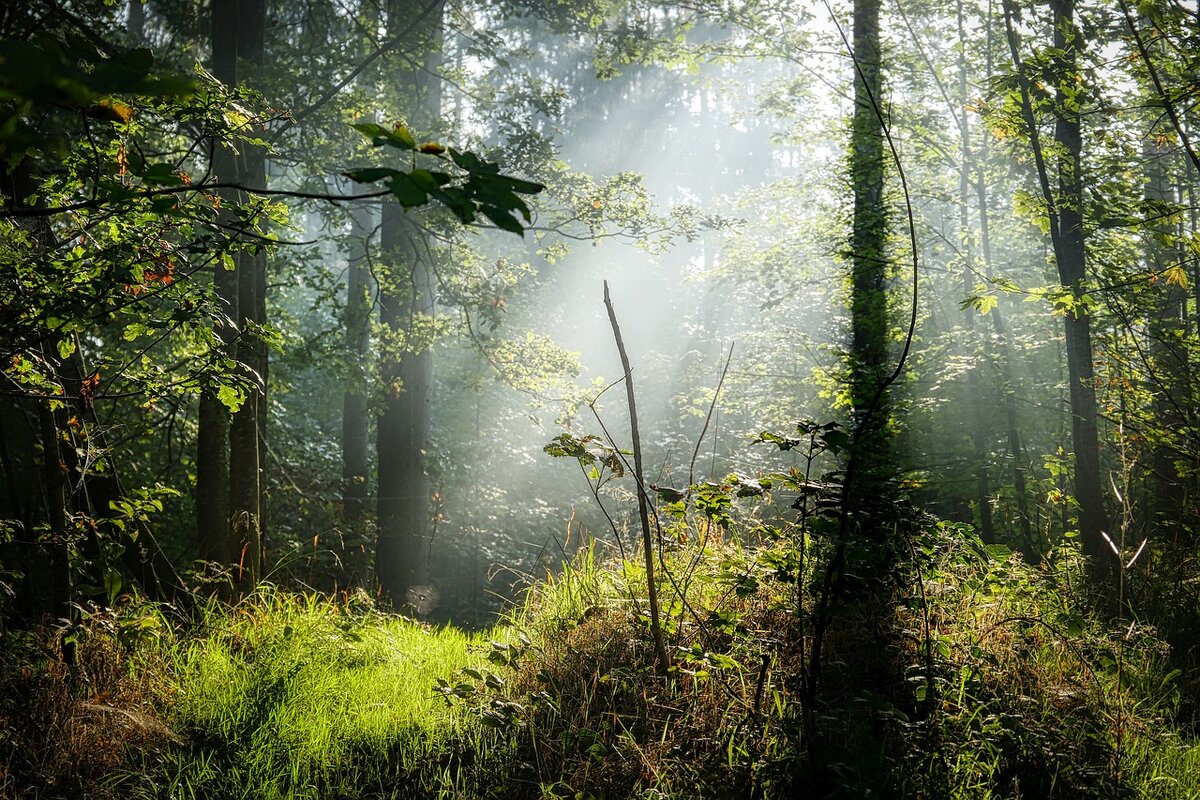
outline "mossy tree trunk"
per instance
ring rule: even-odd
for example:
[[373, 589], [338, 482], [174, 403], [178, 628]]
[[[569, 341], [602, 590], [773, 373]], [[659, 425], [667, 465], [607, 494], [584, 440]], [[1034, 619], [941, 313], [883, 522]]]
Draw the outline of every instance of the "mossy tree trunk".
[[884, 195], [884, 137], [880, 103], [881, 94], [880, 7], [878, 0], [857, 0], [854, 7], [853, 52], [855, 65], [854, 100], [850, 147], [850, 178], [854, 201], [849, 250], [851, 265], [851, 336], [849, 364], [851, 406], [855, 424], [862, 427], [853, 456], [857, 485], [846, 489], [867, 496], [875, 493], [888, 476], [890, 463], [886, 389], [889, 328], [887, 291], [888, 259], [887, 245], [888, 216]]

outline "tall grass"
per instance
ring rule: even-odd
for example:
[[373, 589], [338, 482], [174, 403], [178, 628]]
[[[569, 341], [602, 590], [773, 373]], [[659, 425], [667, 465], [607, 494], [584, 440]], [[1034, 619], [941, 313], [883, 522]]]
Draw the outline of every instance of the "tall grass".
[[[434, 688], [439, 680], [455, 684], [464, 669], [475, 671], [487, 664], [487, 640], [452, 628], [437, 628], [373, 610], [369, 600], [348, 604], [265, 586], [236, 606], [207, 605], [184, 628], [170, 625], [155, 606], [130, 602], [117, 612], [97, 609], [72, 629], [6, 634], [0, 657], [0, 800], [35, 798], [129, 798], [297, 800], [336, 798], [392, 798], [481, 797], [504, 775], [505, 739], [485, 727], [469, 704], [451, 704]], [[60, 648], [64, 640], [74, 641], [74, 666], [69, 666]]]
[[[69, 669], [55, 656], [62, 631], [8, 635], [0, 660], [0, 798], [347, 800], [448, 798], [811, 797], [798, 703], [804, 654], [794, 583], [780, 572], [780, 554], [692, 536], [692, 543], [665, 552], [660, 587], [672, 661], [669, 675], [658, 672], [647, 616], [645, 573], [634, 553], [627, 562], [605, 562], [587, 548], [565, 570], [530, 588], [523, 603], [490, 633], [471, 635], [376, 612], [367, 601], [340, 603], [265, 587], [235, 607], [212, 604], [184, 629], [173, 628], [153, 606], [129, 605], [118, 613], [97, 611], [74, 631], [77, 664]], [[939, 529], [913, 549], [922, 552], [921, 586], [898, 587], [892, 617], [868, 619], [849, 606], [831, 631], [829, 678], [818, 701], [820, 723], [838, 734], [833, 785], [845, 796], [984, 798], [1130, 798], [1200, 800], [1200, 742], [1174, 718], [1183, 690], [1154, 631], [1140, 624], [1114, 630], [1075, 604], [1061, 574], [1027, 566], [1015, 555], [981, 545], [967, 533]], [[887, 652], [870, 652], [879, 629], [891, 626]]]
[[169, 682], [161, 718], [183, 744], [144, 752], [140, 762], [108, 776], [110, 791], [125, 796], [188, 798], [260, 798], [264, 800], [301, 800], [325, 798], [455, 797], [470, 794], [480, 771], [474, 767], [481, 751], [493, 749], [477, 719], [434, 695], [436, 679], [453, 680], [460, 668], [480, 666], [486, 661], [480, 639], [451, 628], [434, 629], [410, 620], [265, 587], [232, 609], [213, 603], [186, 634], [159, 642]]

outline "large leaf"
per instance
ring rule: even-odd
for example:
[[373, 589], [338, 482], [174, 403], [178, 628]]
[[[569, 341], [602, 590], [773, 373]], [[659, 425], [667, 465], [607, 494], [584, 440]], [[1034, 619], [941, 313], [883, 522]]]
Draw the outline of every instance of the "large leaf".
[[398, 125], [392, 130], [376, 123], [354, 123], [352, 127], [371, 139], [373, 145], [378, 146], [386, 145], [403, 150], [415, 150], [417, 146], [416, 140], [409, 129], [402, 125]]
[[371, 183], [386, 179], [401, 174], [397, 170], [386, 168], [362, 168], [364, 169], [349, 170], [343, 173], [343, 175], [353, 181], [360, 183]]
[[423, 205], [428, 203], [429, 187], [416, 179], [409, 173], [398, 172], [387, 181], [387, 188], [406, 209]]
[[514, 233], [521, 236], [525, 233], [523, 225], [506, 211], [490, 206], [485, 206], [480, 207], [480, 212], [496, 225], [500, 229]]

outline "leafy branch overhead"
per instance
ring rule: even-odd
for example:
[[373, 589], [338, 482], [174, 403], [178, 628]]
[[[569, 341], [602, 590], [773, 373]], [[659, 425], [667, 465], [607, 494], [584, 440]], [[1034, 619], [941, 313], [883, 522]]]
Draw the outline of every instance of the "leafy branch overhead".
[[[472, 224], [480, 214], [501, 229], [521, 235], [531, 220], [531, 210], [521, 195], [537, 194], [545, 188], [541, 184], [501, 174], [499, 166], [470, 152], [448, 148], [436, 142], [419, 143], [407, 127], [400, 123], [390, 129], [375, 123], [360, 123], [352, 126], [379, 147], [385, 146], [411, 153], [413, 166], [408, 170], [379, 167], [371, 167], [346, 171], [345, 176], [358, 183], [381, 183], [406, 209], [425, 205], [434, 199], [445, 206], [464, 224]], [[416, 166], [419, 154], [434, 159], [449, 169], [428, 169]]]

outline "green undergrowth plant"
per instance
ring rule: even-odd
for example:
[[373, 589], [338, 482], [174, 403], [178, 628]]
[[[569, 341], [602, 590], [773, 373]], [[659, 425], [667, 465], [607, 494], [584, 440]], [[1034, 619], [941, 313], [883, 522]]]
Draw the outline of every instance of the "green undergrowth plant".
[[163, 720], [174, 694], [161, 642], [171, 636], [171, 625], [157, 606], [129, 602], [117, 611], [89, 606], [77, 609], [81, 620], [73, 626], [51, 621], [28, 630], [14, 629], [0, 633], [0, 799], [52, 797], [99, 798], [122, 796], [104, 788], [106, 782], [145, 758], [176, 746], [182, 741]]
[[[483, 796], [482, 782], [498, 777], [505, 746], [475, 716], [449, 706], [434, 690], [437, 681], [487, 662], [485, 641], [452, 628], [436, 628], [376, 610], [365, 595], [340, 602], [265, 586], [234, 607], [212, 602], [184, 627], [171, 626], [153, 606], [128, 603], [118, 611], [96, 611], [67, 631], [46, 630], [44, 636], [9, 634], [3, 664], [4, 697], [0, 711], [0, 798], [380, 798]], [[74, 666], [67, 666], [61, 653], [64, 642], [74, 647]]]
[[1116, 626], [1097, 618], [1068, 586], [1084, 572], [1076, 558], [1064, 557], [1057, 567], [1031, 566], [1003, 545], [984, 546], [967, 527], [942, 524], [921, 542], [923, 590], [897, 605], [897, 624], [904, 633], [908, 683], [917, 699], [927, 702], [921, 716], [904, 719], [897, 732], [911, 744], [896, 764], [901, 796], [938, 796], [962, 798], [1054, 797], [1071, 798], [1200, 798], [1200, 744], [1174, 726], [1178, 671], [1170, 670], [1168, 649], [1151, 628], [1135, 620]]
[[517, 769], [509, 796], [590, 798], [739, 796], [748, 785], [775, 785], [761, 772], [772, 760], [768, 721], [787, 704], [787, 686], [778, 677], [794, 620], [777, 595], [782, 583], [745, 591], [745, 570], [758, 571], [748, 553], [735, 543], [722, 540], [715, 531], [710, 536], [666, 548], [660, 563], [660, 596], [672, 666], [664, 673], [658, 669], [646, 598], [646, 575], [638, 555], [602, 563], [593, 548], [586, 548], [558, 575], [530, 587], [523, 602], [509, 614], [505, 627], [515, 632], [507, 645], [495, 642], [492, 659], [505, 675], [502, 689], [494, 679], [492, 695], [513, 704], [503, 726], [515, 748]]
[[197, 797], [234, 797], [250, 785], [256, 798], [288, 798], [453, 796], [466, 790], [470, 763], [480, 751], [482, 730], [474, 720], [447, 707], [432, 691], [435, 679], [451, 677], [456, 670], [485, 663], [478, 640], [453, 628], [434, 629], [407, 619], [375, 612], [367, 601], [355, 606], [263, 587], [253, 598], [230, 610], [212, 606], [194, 637], [180, 643], [172, 654], [177, 696], [169, 719], [190, 744], [161, 762], [162, 776]]
[[969, 527], [926, 518], [909, 537], [914, 561], [912, 581], [892, 587], [891, 604], [844, 602], [829, 633], [827, 676], [813, 714], [828, 742], [828, 774], [818, 795], [809, 770], [801, 716], [806, 631], [797, 605], [794, 542], [778, 535], [749, 548], [692, 517], [686, 536], [663, 549], [660, 587], [673, 666], [666, 675], [658, 673], [645, 605], [645, 576], [636, 553], [604, 564], [587, 548], [561, 574], [533, 586], [509, 618], [510, 638], [493, 643], [493, 665], [478, 675], [461, 675], [472, 687], [460, 692], [514, 747], [513, 779], [504, 796], [541, 798], [700, 797], [1200, 798], [1200, 744], [1172, 723], [1180, 694], [1165, 645], [1140, 622], [1117, 628], [1095, 618], [1069, 587], [1083, 569], [1067, 556], [1055, 568], [1030, 566], [1004, 546], [985, 546]]
[[[6, 632], [0, 655], [0, 798], [477, 798], [481, 800], [572, 798], [1140, 798], [1200, 798], [1200, 744], [1174, 721], [1183, 690], [1166, 645], [1134, 616], [1115, 626], [1073, 598], [1082, 567], [1066, 555], [1053, 566], [1031, 566], [1002, 546], [985, 546], [968, 527], [914, 516], [909, 580], [892, 583], [887, 604], [846, 598], [828, 631], [825, 677], [812, 712], [826, 749], [820, 793], [815, 789], [802, 712], [816, 568], [801, 569], [796, 529], [775, 529], [763, 516], [743, 516], [708, 486], [701, 511], [670, 520], [656, 563], [670, 668], [661, 671], [651, 634], [641, 553], [604, 558], [588, 546], [562, 571], [530, 586], [523, 601], [489, 633], [470, 635], [378, 612], [366, 596], [332, 600], [265, 587], [235, 606], [206, 605], [184, 626], [155, 606], [123, 601], [116, 610], [87, 609], [77, 626]], [[821, 562], [820, 535], [806, 542], [804, 560]], [[730, 498], [748, 487], [740, 480], [726, 484]]]

